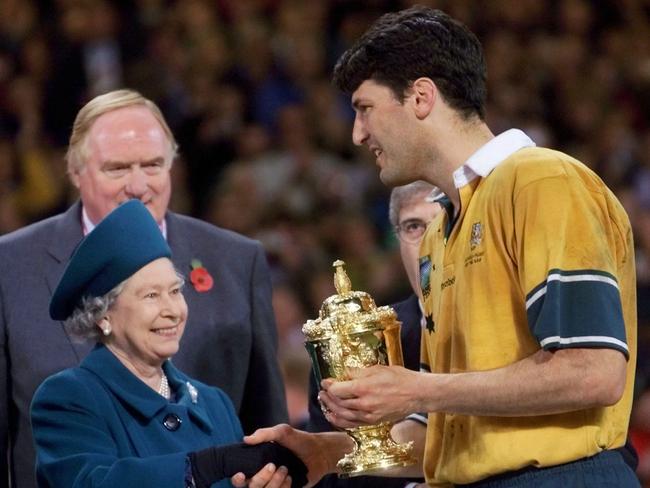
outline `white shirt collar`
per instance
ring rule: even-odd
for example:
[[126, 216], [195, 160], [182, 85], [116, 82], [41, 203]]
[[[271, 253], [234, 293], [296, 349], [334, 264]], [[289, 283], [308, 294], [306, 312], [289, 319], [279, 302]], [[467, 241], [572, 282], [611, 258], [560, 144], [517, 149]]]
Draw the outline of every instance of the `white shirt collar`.
[[[93, 224], [88, 215], [85, 208], [82, 205], [82, 225], [83, 235], [85, 236], [91, 232], [97, 225]], [[165, 240], [167, 239], [167, 235], [166, 222], [164, 218], [161, 223], [157, 223]]]
[[[478, 176], [484, 177], [488, 176], [495, 167], [514, 153], [519, 150], [526, 147], [533, 147], [536, 145], [524, 132], [519, 129], [510, 129], [495, 137], [488, 142], [471, 155], [464, 164], [453, 173], [454, 184], [456, 188], [460, 188], [466, 185]], [[437, 188], [427, 197], [427, 201], [434, 201], [441, 198], [444, 194]]]

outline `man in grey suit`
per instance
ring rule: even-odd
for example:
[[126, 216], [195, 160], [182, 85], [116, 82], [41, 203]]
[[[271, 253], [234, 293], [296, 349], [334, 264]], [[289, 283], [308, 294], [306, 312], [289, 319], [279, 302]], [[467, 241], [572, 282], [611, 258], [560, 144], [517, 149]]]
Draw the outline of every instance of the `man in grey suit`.
[[66, 158], [71, 179], [80, 192], [80, 200], [64, 213], [29, 226], [0, 238], [0, 487], [25, 488], [36, 487], [29, 407], [34, 391], [47, 376], [78, 363], [90, 351], [91, 343], [75, 343], [67, 335], [62, 324], [49, 320], [48, 307], [52, 291], [58, 281], [75, 246], [106, 215], [120, 203], [133, 198], [141, 200], [154, 216], [172, 249], [176, 268], [188, 278], [184, 293], [189, 309], [187, 327], [179, 352], [173, 359], [180, 369], [205, 383], [221, 387], [232, 399], [246, 432], [288, 420], [284, 390], [276, 358], [277, 338], [271, 303], [271, 285], [263, 249], [258, 242], [189, 217], [167, 211], [171, 190], [170, 169], [177, 150], [176, 141], [157, 106], [132, 90], [118, 90], [95, 98], [81, 109], [75, 121]]

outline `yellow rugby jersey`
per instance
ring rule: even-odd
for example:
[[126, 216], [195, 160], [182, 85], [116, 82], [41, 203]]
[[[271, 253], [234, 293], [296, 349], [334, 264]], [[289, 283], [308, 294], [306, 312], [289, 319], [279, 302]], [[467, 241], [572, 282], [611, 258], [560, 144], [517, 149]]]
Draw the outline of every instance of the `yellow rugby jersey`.
[[591, 170], [576, 160], [558, 151], [521, 145], [508, 154], [492, 153], [497, 159], [483, 177], [473, 174], [460, 189], [461, 213], [452, 227], [445, 211], [429, 226], [420, 250], [420, 269], [427, 325], [423, 331], [422, 350], [423, 368], [440, 374], [495, 369], [517, 362], [543, 348], [549, 350], [570, 347], [601, 347], [618, 349], [629, 358], [624, 396], [616, 405], [561, 414], [531, 417], [486, 417], [429, 413], [424, 470], [430, 484], [467, 483], [530, 465], [539, 467], [557, 465], [624, 445], [632, 401], [636, 352], [636, 300], [634, 250], [630, 225], [626, 213], [614, 195]]

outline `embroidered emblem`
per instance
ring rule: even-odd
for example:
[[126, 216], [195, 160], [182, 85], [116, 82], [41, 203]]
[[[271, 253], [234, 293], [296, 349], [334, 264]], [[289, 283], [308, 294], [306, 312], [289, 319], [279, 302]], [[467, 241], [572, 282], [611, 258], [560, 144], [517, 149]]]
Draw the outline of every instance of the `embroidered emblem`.
[[470, 249], [473, 250], [481, 244], [483, 236], [483, 228], [481, 222], [477, 222], [472, 224], [471, 234], [470, 239]]
[[430, 276], [432, 269], [432, 264], [429, 256], [424, 256], [419, 259], [420, 286], [421, 286], [422, 293], [425, 298], [429, 295], [430, 291]]

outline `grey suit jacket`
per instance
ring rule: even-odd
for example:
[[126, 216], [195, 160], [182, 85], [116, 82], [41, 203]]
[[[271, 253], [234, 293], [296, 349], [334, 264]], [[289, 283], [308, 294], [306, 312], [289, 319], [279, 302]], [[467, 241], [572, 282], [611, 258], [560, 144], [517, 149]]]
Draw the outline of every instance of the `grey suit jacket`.
[[[263, 249], [257, 242], [192, 218], [168, 212], [166, 219], [168, 241], [173, 252], [173, 263], [188, 280], [184, 292], [189, 309], [188, 321], [178, 354], [173, 359], [175, 365], [183, 372], [205, 383], [222, 388], [231, 397], [246, 433], [260, 427], [288, 421], [283, 385], [276, 357], [277, 338], [271, 303], [271, 285]], [[34, 454], [29, 416], [30, 401], [38, 385], [51, 374], [79, 364], [94, 344], [73, 342], [64, 330], [62, 322], [53, 322], [48, 315], [49, 300], [71, 254], [82, 237], [81, 207], [78, 202], [65, 213], [34, 224], [0, 238], [0, 488], [7, 488], [10, 470], [14, 488], [35, 487]], [[189, 281], [191, 259], [199, 259], [214, 279], [214, 287], [207, 292], [198, 293]]]

